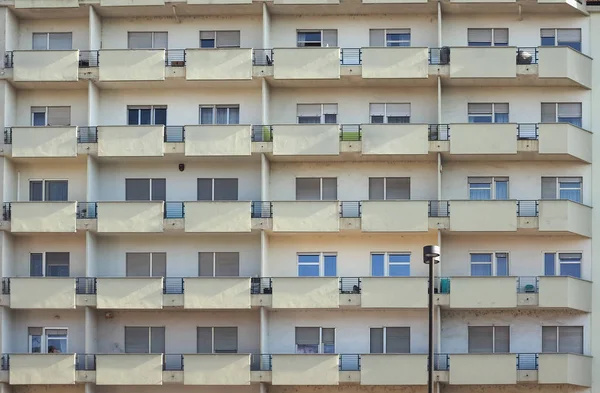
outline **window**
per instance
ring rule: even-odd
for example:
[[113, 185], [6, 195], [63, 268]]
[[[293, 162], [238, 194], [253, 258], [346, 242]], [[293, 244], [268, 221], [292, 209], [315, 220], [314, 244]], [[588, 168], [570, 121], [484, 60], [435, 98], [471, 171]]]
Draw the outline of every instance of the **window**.
[[316, 277], [320, 276], [333, 277], [337, 276], [337, 255], [334, 253], [303, 253], [297, 255], [298, 265], [298, 277]]
[[581, 278], [581, 267], [582, 253], [558, 253], [550, 252], [544, 254], [544, 274], [547, 276], [553, 276], [557, 275], [562, 276], [569, 276], [579, 278]]
[[337, 200], [337, 178], [296, 178], [296, 200]]
[[128, 49], [168, 49], [168, 32], [128, 32]]
[[492, 29], [486, 28], [482, 29], [478, 28], [468, 28], [468, 46], [508, 46], [508, 28], [496, 28]]
[[371, 253], [371, 276], [401, 276], [406, 277], [410, 276], [410, 253], [380, 252], [382, 253]]
[[581, 29], [555, 29], [541, 29], [541, 46], [567, 46], [578, 51], [581, 51]]
[[198, 252], [198, 275], [202, 277], [238, 276], [240, 275], [239, 270], [239, 252]]
[[337, 47], [337, 30], [330, 29], [332, 30], [309, 30], [297, 31], [297, 47]]
[[167, 277], [166, 266], [167, 262], [166, 257], [166, 253], [162, 252], [148, 252], [144, 253], [136, 252], [126, 253], [126, 277]]
[[68, 32], [69, 33], [33, 33], [32, 50], [72, 50], [72, 33]]
[[126, 179], [126, 195], [125, 199], [128, 201], [166, 201], [166, 179]]
[[372, 103], [370, 106], [370, 117], [371, 123], [378, 124], [389, 123], [387, 124], [410, 123], [410, 118], [411, 108], [410, 103]]
[[125, 353], [137, 353], [141, 354], [148, 353], [165, 353], [165, 327], [129, 327], [125, 326]]
[[410, 327], [382, 327], [380, 328], [370, 328], [370, 353], [410, 353]]
[[31, 122], [32, 126], [71, 126], [71, 108], [68, 106], [50, 106], [48, 107], [31, 107]]
[[70, 256], [69, 252], [47, 252], [43, 253], [30, 253], [30, 277], [69, 277], [70, 273]]
[[240, 48], [240, 31], [200, 31], [200, 48]]
[[469, 199], [472, 200], [508, 200], [508, 177], [468, 177], [469, 193]]
[[337, 104], [297, 104], [297, 118], [298, 124], [337, 124]]
[[509, 276], [509, 262], [508, 253], [502, 252], [497, 252], [493, 253], [470, 253], [471, 267], [471, 276]]
[[238, 353], [238, 327], [197, 327], [197, 353]]
[[583, 326], [542, 326], [542, 352], [547, 353], [568, 353], [583, 354]]
[[509, 103], [468, 103], [468, 113], [469, 123], [509, 123]]
[[28, 327], [29, 347], [29, 353], [68, 353], [68, 328], [37, 327]]
[[410, 47], [411, 38], [411, 34], [410, 29], [370, 29], [370, 47]]
[[468, 353], [510, 353], [510, 330], [509, 326], [468, 326]]
[[200, 105], [200, 124], [239, 124], [239, 105]]
[[564, 199], [582, 203], [582, 177], [542, 177], [541, 179], [542, 191], [541, 189], [542, 199]]
[[68, 201], [68, 180], [29, 180], [29, 201]]
[[128, 106], [128, 125], [166, 125], [167, 117], [167, 106]]
[[238, 200], [238, 178], [217, 178], [213, 179], [209, 178], [197, 178], [197, 200], [202, 201], [224, 201], [231, 200], [235, 201]]
[[369, 178], [369, 200], [403, 200], [410, 199], [410, 177], [389, 177], [387, 178]]
[[335, 353], [335, 328], [309, 327], [296, 327], [295, 331], [296, 353], [300, 354]]
[[541, 119], [542, 123], [569, 123], [575, 126], [582, 127], [582, 103], [541, 103]]

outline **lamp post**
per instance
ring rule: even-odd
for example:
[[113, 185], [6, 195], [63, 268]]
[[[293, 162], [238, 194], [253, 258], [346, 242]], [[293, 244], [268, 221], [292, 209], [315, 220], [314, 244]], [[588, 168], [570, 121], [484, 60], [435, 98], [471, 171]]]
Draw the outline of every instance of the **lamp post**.
[[433, 334], [434, 316], [433, 308], [434, 288], [434, 265], [439, 263], [440, 247], [436, 245], [428, 245], [423, 247], [423, 259], [424, 263], [429, 265], [428, 305], [429, 340], [428, 351], [428, 393], [433, 393], [433, 383], [434, 361], [434, 352], [433, 348], [434, 342]]

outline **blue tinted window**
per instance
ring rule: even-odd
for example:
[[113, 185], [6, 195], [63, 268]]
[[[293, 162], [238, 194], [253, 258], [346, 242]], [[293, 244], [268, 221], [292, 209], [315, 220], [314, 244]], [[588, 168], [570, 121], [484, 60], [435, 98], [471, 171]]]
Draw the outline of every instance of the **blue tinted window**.
[[34, 112], [32, 122], [33, 122], [33, 126], [46, 126], [45, 113], [43, 112]]
[[203, 48], [213, 48], [215, 47], [215, 43], [214, 39], [201, 39], [200, 43], [200, 47]]
[[554, 46], [555, 44], [555, 37], [542, 37], [541, 40], [541, 46]]
[[488, 116], [469, 116], [469, 123], [492, 123], [492, 116], [490, 115]]
[[471, 276], [491, 276], [492, 274], [492, 267], [491, 263], [489, 264], [471, 264]]
[[508, 123], [509, 121], [509, 114], [507, 113], [496, 113], [494, 119], [495, 123]]
[[309, 276], [314, 277], [318, 277], [319, 275], [319, 266], [317, 265], [298, 265], [298, 276], [303, 277]]
[[544, 275], [549, 276], [554, 276], [555, 274], [555, 254], [553, 253], [545, 253], [544, 256]]
[[578, 127], [582, 127], [582, 121], [581, 117], [558, 117], [558, 122], [569, 123], [573, 125]]
[[573, 49], [578, 50], [576, 51], [581, 51], [581, 43], [579, 42], [561, 42], [560, 45], [562, 45], [570, 47]]
[[389, 257], [389, 262], [392, 263], [410, 263], [410, 254], [390, 254]]
[[390, 264], [389, 267], [389, 276], [394, 276], [398, 277], [399, 276], [406, 277], [410, 276], [410, 265], [408, 264]]
[[325, 256], [324, 257], [324, 276], [333, 277], [337, 276], [337, 271], [336, 264], [337, 256], [333, 255], [327, 255]]
[[157, 125], [166, 125], [167, 117], [167, 109], [165, 108], [156, 108], [155, 111], [155, 120], [154, 124]]
[[579, 278], [581, 277], [581, 265], [576, 263], [561, 263], [560, 266], [560, 275], [563, 276], [569, 276]]
[[140, 124], [143, 125], [147, 125], [151, 124], [151, 109], [147, 108], [149, 109], [140, 109]]
[[298, 262], [301, 263], [319, 263], [319, 255], [317, 254], [312, 254], [308, 255], [299, 255], [298, 258]]
[[496, 275], [499, 276], [507, 276], [509, 275], [508, 262], [508, 256], [505, 254], [501, 254], [497, 256], [496, 261], [496, 268], [497, 270]]
[[371, 275], [374, 276], [384, 276], [385, 274], [385, 267], [384, 254], [372, 254], [371, 257]]

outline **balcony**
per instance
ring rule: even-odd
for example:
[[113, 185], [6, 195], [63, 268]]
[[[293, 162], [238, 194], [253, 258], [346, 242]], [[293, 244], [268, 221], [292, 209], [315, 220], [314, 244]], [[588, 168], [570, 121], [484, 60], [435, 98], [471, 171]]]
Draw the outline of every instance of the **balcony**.
[[427, 385], [427, 355], [407, 354], [364, 354], [360, 356], [360, 385]]
[[277, 309], [326, 309], [339, 308], [340, 302], [340, 296], [339, 281], [337, 277], [278, 277], [272, 279], [272, 308]]
[[516, 78], [517, 74], [516, 55], [516, 47], [453, 47], [451, 50], [450, 73], [450, 78], [472, 78], [476, 79], [485, 78]]
[[15, 8], [75, 8], [79, 7], [79, 0], [69, 0], [53, 1], [45, 2], [47, 1], [31, 0], [14, 0]]
[[[362, 215], [361, 226], [363, 232], [427, 232], [429, 229], [429, 222], [428, 218], [429, 210], [429, 205], [428, 201], [413, 201], [408, 200], [404, 201], [362, 201], [361, 206]], [[397, 217], [402, 217], [401, 221]]]
[[199, 156], [203, 157], [210, 156], [249, 156], [251, 153], [251, 133], [252, 127], [249, 125], [200, 125], [196, 126], [185, 126], [185, 156]]
[[253, 68], [252, 67], [252, 49], [228, 48], [224, 49], [188, 49], [185, 51], [186, 55], [186, 80], [247, 80], [252, 79]]
[[361, 126], [362, 142], [362, 155], [425, 155], [429, 153], [428, 128], [428, 124], [365, 124]]
[[10, 218], [11, 222], [11, 232], [29, 233], [48, 232], [61, 233], [76, 232], [76, 202], [11, 202], [7, 208], [5, 204], [5, 213], [9, 211], [9, 216], [4, 218]]
[[164, 127], [161, 125], [141, 125], [139, 126], [99, 126], [97, 129], [98, 153], [98, 157], [160, 157], [164, 156]]
[[197, 202], [185, 202], [185, 232], [216, 233], [231, 233], [250, 232], [252, 227], [251, 216], [251, 201], [199, 201]]
[[451, 124], [450, 154], [455, 155], [481, 155], [486, 158], [488, 155], [511, 154], [517, 154], [517, 132], [515, 124], [506, 123], [502, 124], [496, 123], [479, 123], [475, 124]]
[[273, 125], [273, 154], [283, 156], [316, 156], [339, 155], [340, 151], [340, 133], [338, 124], [289, 124], [287, 125]]
[[163, 354], [100, 354], [96, 356], [96, 385], [162, 385], [163, 381], [162, 375], [163, 371]]
[[417, 308], [427, 308], [428, 279], [424, 277], [360, 277], [360, 294], [361, 292], [360, 304], [362, 308], [400, 308], [404, 309]]
[[9, 380], [11, 385], [72, 385], [76, 383], [75, 360], [75, 354], [9, 354]]
[[184, 308], [189, 309], [249, 309], [251, 306], [251, 282], [250, 278], [241, 277], [207, 278], [197, 277], [199, 278], [184, 278]]
[[538, 384], [566, 384], [587, 387], [592, 386], [592, 358], [587, 356], [574, 354], [561, 354], [543, 353], [538, 355]]
[[412, 79], [419, 78], [429, 78], [428, 48], [408, 47], [386, 47], [380, 48], [370, 47], [368, 48], [362, 48], [362, 79], [369, 79], [375, 78], [380, 79], [387, 79], [391, 78], [398, 79], [408, 78]]
[[538, 48], [538, 74], [540, 79], [544, 79], [567, 80], [576, 85], [587, 88], [592, 88], [592, 59], [578, 51], [566, 46], [564, 47], [542, 47]]
[[592, 208], [588, 206], [579, 203], [566, 200], [539, 200], [539, 232], [568, 233], [590, 238], [592, 235], [592, 227], [591, 214]]
[[163, 202], [158, 201], [138, 202], [127, 201], [125, 202], [97, 202], [97, 229], [99, 233], [127, 233], [150, 232], [163, 232], [164, 227], [163, 222]]
[[5, 138], [5, 143], [12, 143], [12, 157], [19, 158], [35, 158], [58, 157], [77, 157], [77, 127], [59, 127], [49, 126], [47, 127], [10, 127], [4, 131], [10, 134], [10, 138]]
[[272, 385], [339, 385], [338, 355], [332, 354], [317, 354], [313, 355], [305, 354], [274, 354], [272, 357]]
[[[74, 309], [76, 306], [75, 289], [75, 278], [37, 277], [30, 277], [16, 278], [10, 278], [10, 307], [16, 309]], [[31, 288], [35, 288], [34, 292]]]
[[13, 72], [13, 80], [16, 82], [65, 82], [78, 81], [79, 77], [79, 50], [19, 50], [12, 52]]
[[562, 123], [552, 124], [547, 123], [543, 124], [539, 124], [539, 155], [547, 155], [566, 156], [589, 163], [592, 163], [592, 134], [588, 131], [567, 123]]
[[515, 277], [453, 277], [451, 280], [450, 307], [457, 309], [496, 309], [517, 308], [517, 289]]
[[591, 312], [592, 286], [591, 282], [571, 277], [547, 276], [539, 277], [539, 308], [573, 309], [584, 312]]
[[121, 277], [117, 278], [97, 278], [97, 309], [121, 309], [136, 310], [159, 309], [163, 309], [163, 279], [160, 277], [153, 278], [133, 277]]
[[100, 50], [99, 77], [99, 82], [136, 81], [161, 81], [165, 79], [165, 49], [150, 50], [134, 49], [122, 49], [112, 50], [104, 49]]
[[279, 201], [277, 202], [272, 202], [272, 227], [274, 232], [338, 232], [340, 229], [339, 216], [339, 202], [335, 201]]
[[250, 365], [250, 354], [186, 354], [184, 357], [184, 385], [249, 385], [251, 380]]
[[450, 201], [450, 231], [461, 232], [510, 232], [517, 231], [517, 201], [511, 200], [470, 200], [466, 201]]
[[452, 354], [450, 357], [450, 364], [449, 383], [452, 385], [504, 385], [517, 383], [517, 363], [515, 354]]
[[276, 60], [274, 63], [274, 79], [303, 80], [340, 79], [340, 48], [331, 48], [327, 47], [323, 48], [313, 47], [308, 48], [278, 48], [274, 49], [274, 56]]

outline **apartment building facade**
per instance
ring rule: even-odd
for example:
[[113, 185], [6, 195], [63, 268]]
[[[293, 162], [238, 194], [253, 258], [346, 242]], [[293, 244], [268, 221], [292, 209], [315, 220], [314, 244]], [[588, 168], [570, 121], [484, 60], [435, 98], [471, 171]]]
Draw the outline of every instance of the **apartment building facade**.
[[592, 106], [600, 97], [592, 85], [600, 76], [600, 20], [593, 4], [571, 0], [466, 1], [388, 0], [0, 0], [0, 52], [5, 53], [0, 74], [2, 181], [0, 333], [0, 391], [64, 393], [232, 391], [242, 393], [330, 391], [425, 391], [427, 380], [427, 266], [423, 262], [423, 245], [439, 244], [443, 253], [436, 268], [435, 378], [437, 391], [582, 391], [597, 388], [599, 346], [592, 333], [600, 313], [594, 300], [600, 275], [591, 265], [599, 219], [593, 183], [600, 184], [593, 154], [600, 149], [594, 130], [600, 125], [600, 113]]

